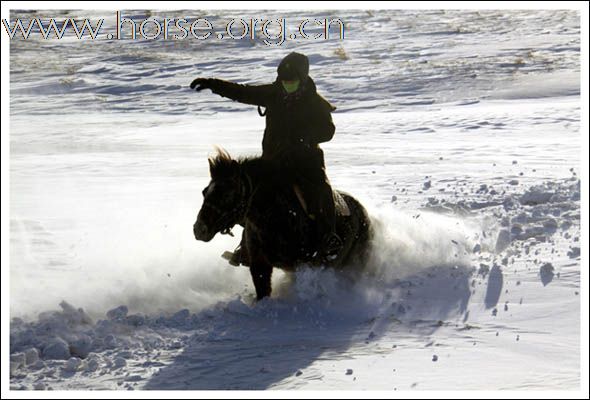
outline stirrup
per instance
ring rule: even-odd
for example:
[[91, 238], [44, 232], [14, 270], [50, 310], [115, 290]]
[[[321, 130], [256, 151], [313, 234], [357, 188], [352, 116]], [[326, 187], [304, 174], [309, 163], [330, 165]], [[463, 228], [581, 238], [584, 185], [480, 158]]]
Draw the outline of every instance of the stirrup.
[[230, 265], [235, 266], [235, 267], [240, 266], [241, 256], [241, 248], [238, 247], [234, 252], [226, 251], [221, 255], [221, 257], [227, 260]]
[[336, 232], [332, 232], [326, 235], [322, 243], [322, 252], [324, 258], [331, 261], [337, 258], [338, 254], [342, 249], [344, 245], [344, 242]]

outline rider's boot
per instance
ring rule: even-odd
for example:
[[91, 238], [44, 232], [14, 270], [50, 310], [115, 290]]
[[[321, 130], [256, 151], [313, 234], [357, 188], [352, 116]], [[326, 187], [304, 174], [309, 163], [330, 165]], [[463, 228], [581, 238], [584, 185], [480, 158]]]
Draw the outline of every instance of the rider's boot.
[[342, 249], [344, 244], [340, 236], [334, 231], [329, 231], [324, 237], [321, 243], [321, 256], [323, 260], [327, 262], [335, 260]]
[[336, 231], [336, 220], [334, 207], [322, 207], [317, 215], [316, 220], [317, 237], [319, 240], [319, 257], [325, 262], [329, 262], [335, 260], [343, 247], [343, 241]]
[[222, 254], [222, 258], [228, 260], [229, 264], [233, 266], [238, 266], [246, 261], [244, 258], [246, 256], [245, 252], [243, 248], [244, 242], [244, 232], [243, 234], [240, 243], [233, 252], [226, 251]]

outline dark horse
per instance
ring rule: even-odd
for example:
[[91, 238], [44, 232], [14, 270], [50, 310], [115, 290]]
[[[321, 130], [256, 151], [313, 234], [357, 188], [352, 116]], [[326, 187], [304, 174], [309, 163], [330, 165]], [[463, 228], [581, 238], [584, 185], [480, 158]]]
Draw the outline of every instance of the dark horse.
[[367, 260], [372, 230], [370, 220], [364, 207], [350, 195], [340, 192], [335, 193], [338, 213], [336, 229], [344, 244], [340, 252], [327, 260], [319, 260], [313, 220], [306, 213], [304, 200], [299, 196], [288, 171], [279, 169], [273, 162], [259, 157], [235, 160], [225, 151], [219, 150], [215, 158], [209, 158], [211, 181], [203, 191], [204, 200], [194, 225], [194, 235], [197, 240], [208, 242], [218, 233], [230, 233], [230, 229], [237, 224], [244, 226], [244, 234], [242, 264], [249, 265], [258, 300], [271, 294], [271, 277], [273, 267], [293, 271], [298, 264], [322, 265], [340, 269], [350, 266], [363, 266]]

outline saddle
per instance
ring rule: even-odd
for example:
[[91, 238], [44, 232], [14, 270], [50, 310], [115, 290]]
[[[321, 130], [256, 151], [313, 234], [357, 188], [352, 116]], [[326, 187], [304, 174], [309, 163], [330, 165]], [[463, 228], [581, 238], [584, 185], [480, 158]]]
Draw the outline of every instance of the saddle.
[[[347, 217], [351, 215], [351, 213], [347, 203], [339, 192], [335, 190], [332, 190], [332, 195], [334, 203], [335, 209], [335, 215], [338, 217]], [[298, 185], [294, 184], [293, 189], [299, 202], [304, 210], [308, 216], [313, 219], [314, 217], [311, 215], [309, 213], [306, 201], [302, 191]]]

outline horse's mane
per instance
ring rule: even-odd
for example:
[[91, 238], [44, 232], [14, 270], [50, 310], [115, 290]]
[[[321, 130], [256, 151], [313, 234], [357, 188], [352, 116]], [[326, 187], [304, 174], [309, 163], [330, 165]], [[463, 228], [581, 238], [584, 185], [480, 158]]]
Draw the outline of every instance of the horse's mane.
[[240, 157], [236, 159], [232, 158], [230, 154], [224, 149], [216, 147], [216, 154], [208, 159], [210, 168], [211, 178], [216, 179], [233, 176], [237, 170], [246, 170], [260, 177], [263, 176], [268, 179], [278, 174], [278, 166], [275, 162], [265, 159], [260, 156], [252, 156]]
[[209, 165], [210, 169], [210, 173], [212, 178], [216, 178], [228, 176], [232, 174], [235, 167], [235, 160], [233, 160], [227, 151], [219, 147], [215, 147], [217, 154], [208, 158]]

